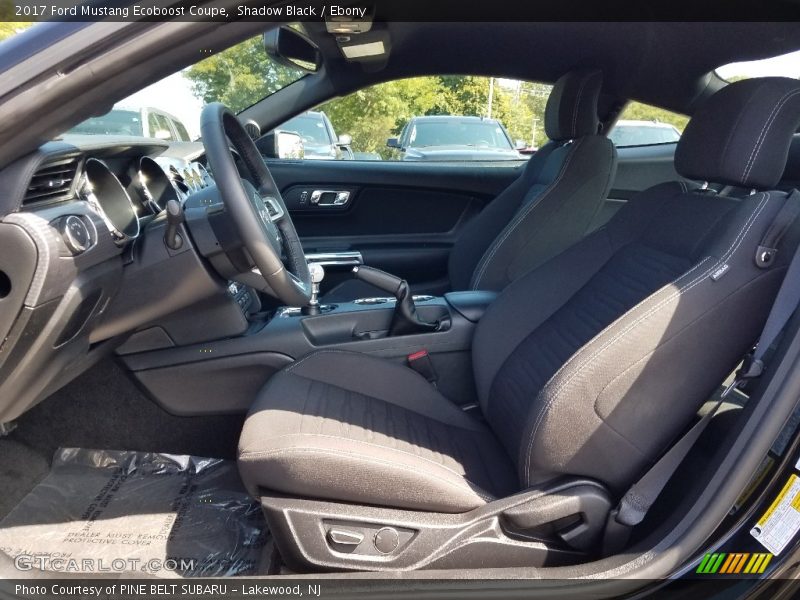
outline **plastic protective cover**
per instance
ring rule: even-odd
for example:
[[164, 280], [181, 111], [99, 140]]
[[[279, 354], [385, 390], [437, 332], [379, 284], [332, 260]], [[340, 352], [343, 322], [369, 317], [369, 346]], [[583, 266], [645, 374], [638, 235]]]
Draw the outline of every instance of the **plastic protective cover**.
[[56, 452], [51, 471], [0, 524], [0, 548], [19, 565], [71, 573], [136, 573], [161, 577], [254, 575], [258, 572], [269, 549], [269, 535], [260, 505], [246, 494], [233, 461], [188, 456], [124, 451], [112, 451], [63, 448]]

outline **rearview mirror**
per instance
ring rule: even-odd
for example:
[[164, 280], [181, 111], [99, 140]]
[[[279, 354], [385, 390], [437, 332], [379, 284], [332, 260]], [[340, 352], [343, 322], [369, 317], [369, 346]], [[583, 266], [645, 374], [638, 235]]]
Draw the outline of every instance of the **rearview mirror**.
[[160, 130], [156, 130], [154, 133], [154, 137], [157, 139], [164, 140], [170, 140], [172, 136], [171, 137], [171, 133], [167, 130], [161, 129]]
[[287, 26], [280, 26], [264, 33], [263, 42], [266, 53], [276, 63], [293, 68], [297, 68], [309, 72], [317, 72], [321, 64], [321, 55], [317, 46], [307, 37], [294, 29]]
[[304, 145], [301, 136], [294, 132], [278, 130], [268, 133], [257, 140], [256, 145], [259, 149], [262, 155], [268, 158], [293, 159], [304, 159]]
[[387, 143], [387, 147], [392, 148], [399, 149], [400, 147], [399, 139], [397, 138], [388, 138]]
[[515, 149], [517, 150], [521, 150], [526, 149], [527, 145], [525, 141], [521, 139], [517, 139], [515, 143]]
[[343, 134], [339, 136], [338, 135], [338, 139], [337, 144], [341, 146], [348, 146], [352, 144], [352, 137], [348, 134]]

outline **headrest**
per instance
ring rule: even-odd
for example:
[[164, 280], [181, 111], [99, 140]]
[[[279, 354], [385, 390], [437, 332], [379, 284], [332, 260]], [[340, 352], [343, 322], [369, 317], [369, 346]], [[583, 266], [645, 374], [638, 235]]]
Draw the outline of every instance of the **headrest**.
[[594, 69], [581, 69], [572, 71], [562, 76], [555, 84], [549, 96], [545, 111], [545, 131], [549, 139], [557, 141], [571, 139], [597, 133], [599, 121], [597, 111], [598, 98], [602, 84], [602, 74], [600, 70]]
[[683, 177], [708, 182], [762, 189], [775, 187], [783, 173], [793, 135], [800, 124], [800, 81], [778, 77], [771, 77], [738, 81], [723, 88], [703, 103], [692, 117], [678, 144], [675, 156], [675, 168]]

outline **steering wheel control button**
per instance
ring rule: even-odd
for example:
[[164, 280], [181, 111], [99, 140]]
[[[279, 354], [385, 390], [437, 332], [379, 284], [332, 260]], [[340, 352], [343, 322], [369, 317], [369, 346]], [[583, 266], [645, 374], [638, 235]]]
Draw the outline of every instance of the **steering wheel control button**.
[[75, 215], [71, 215], [64, 218], [61, 222], [59, 228], [62, 238], [68, 250], [74, 255], [80, 254], [88, 250], [92, 242], [90, 230], [84, 220]]
[[376, 532], [373, 542], [375, 547], [381, 554], [389, 554], [395, 551], [399, 544], [399, 533], [393, 527], [384, 527]]
[[327, 535], [329, 541], [334, 544], [354, 548], [361, 544], [364, 538], [363, 534], [357, 531], [340, 528], [330, 528]]

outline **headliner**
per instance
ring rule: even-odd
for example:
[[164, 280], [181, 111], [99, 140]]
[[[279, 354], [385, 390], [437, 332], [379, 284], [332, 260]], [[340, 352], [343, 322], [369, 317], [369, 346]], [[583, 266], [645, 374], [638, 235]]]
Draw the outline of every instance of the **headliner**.
[[604, 93], [618, 99], [634, 99], [690, 114], [697, 100], [719, 89], [724, 83], [712, 73], [714, 68], [728, 63], [772, 57], [800, 48], [800, 26], [795, 23], [679, 23], [675, 22], [621, 23], [385, 23], [390, 38], [391, 50], [388, 62], [381, 68], [369, 72], [361, 66], [344, 60], [333, 37], [319, 23], [308, 24], [309, 35], [317, 42], [324, 56], [326, 72], [340, 94], [381, 81], [428, 74], [489, 75], [551, 83], [568, 70], [578, 66], [599, 67], [604, 73]]

